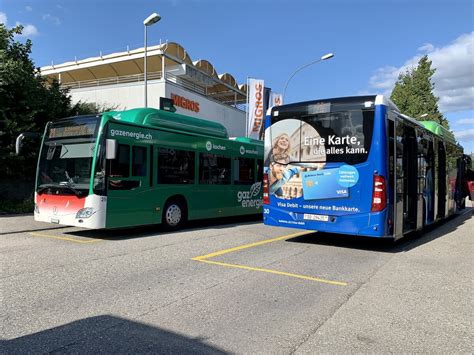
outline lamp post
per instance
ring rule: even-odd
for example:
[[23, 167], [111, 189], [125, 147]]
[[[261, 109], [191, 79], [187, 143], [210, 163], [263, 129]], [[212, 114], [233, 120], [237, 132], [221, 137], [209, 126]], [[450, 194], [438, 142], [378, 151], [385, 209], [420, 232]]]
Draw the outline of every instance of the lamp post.
[[147, 105], [147, 27], [152, 25], [160, 21], [161, 17], [158, 13], [154, 13], [149, 16], [143, 21], [144, 27], [144, 106], [146, 109]]
[[334, 55], [333, 53], [330, 53], [323, 55], [320, 59], [313, 61], [300, 67], [294, 71], [287, 81], [283, 92], [283, 103], [284, 101], [285, 95], [288, 85], [291, 80], [298, 72], [307, 67], [320, 62], [331, 58], [335, 56]]

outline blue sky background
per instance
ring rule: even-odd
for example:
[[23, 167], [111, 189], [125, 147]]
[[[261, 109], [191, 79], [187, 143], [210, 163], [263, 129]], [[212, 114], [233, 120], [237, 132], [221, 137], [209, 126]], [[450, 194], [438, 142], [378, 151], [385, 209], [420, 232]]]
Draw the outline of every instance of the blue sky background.
[[231, 1], [227, 0], [165, 0], [161, 1], [89, 0], [75, 1], [45, 0], [0, 0], [0, 21], [11, 27], [18, 23], [25, 25], [25, 36], [33, 40], [33, 59], [38, 67], [73, 60], [97, 56], [101, 50], [105, 54], [143, 46], [143, 20], [153, 12], [159, 12], [163, 20], [149, 29], [149, 44], [158, 44], [160, 39], [181, 43], [193, 60], [208, 59], [220, 73], [229, 72], [242, 84], [248, 76], [264, 79], [266, 86], [281, 93], [287, 80], [295, 69], [331, 51], [336, 57], [304, 69], [293, 78], [287, 90], [285, 102], [371, 93], [390, 93], [399, 72], [416, 64], [421, 55], [428, 54], [438, 71], [433, 78], [436, 86], [435, 94], [440, 97], [440, 108], [450, 121], [450, 125], [467, 152], [474, 152], [474, 2], [470, 0], [358, 0], [322, 0], [318, 1], [278, 0]]

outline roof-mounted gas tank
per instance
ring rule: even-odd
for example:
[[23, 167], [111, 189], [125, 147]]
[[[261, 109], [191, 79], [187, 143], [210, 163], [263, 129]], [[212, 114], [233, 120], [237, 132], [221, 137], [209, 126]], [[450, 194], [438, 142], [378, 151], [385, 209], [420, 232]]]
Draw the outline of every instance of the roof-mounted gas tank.
[[149, 108], [142, 108], [123, 111], [117, 111], [106, 113], [113, 118], [120, 121], [157, 128], [161, 128], [183, 132], [186, 132], [205, 135], [220, 138], [228, 138], [228, 133], [225, 127], [219, 123], [192, 117], [157, 109]]

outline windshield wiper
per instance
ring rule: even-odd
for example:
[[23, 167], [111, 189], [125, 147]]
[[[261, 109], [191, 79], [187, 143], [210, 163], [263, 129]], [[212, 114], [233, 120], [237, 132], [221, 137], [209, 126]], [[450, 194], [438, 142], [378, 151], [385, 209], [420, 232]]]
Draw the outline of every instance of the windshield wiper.
[[58, 186], [58, 184], [43, 184], [39, 186], [38, 185], [37, 192], [39, 194], [46, 190], [51, 189], [56, 189], [60, 190], [65, 188], [70, 190], [72, 192], [78, 197], [82, 197], [84, 193], [80, 190], [78, 190], [73, 187], [67, 182], [60, 182]]
[[56, 188], [59, 186], [56, 184], [41, 184], [43, 185], [38, 186], [37, 193], [41, 193], [46, 190], [50, 188]]
[[83, 192], [74, 188], [70, 182], [60, 182], [59, 186], [57, 187], [62, 188], [66, 188], [73, 192], [77, 197], [81, 197], [83, 194]]

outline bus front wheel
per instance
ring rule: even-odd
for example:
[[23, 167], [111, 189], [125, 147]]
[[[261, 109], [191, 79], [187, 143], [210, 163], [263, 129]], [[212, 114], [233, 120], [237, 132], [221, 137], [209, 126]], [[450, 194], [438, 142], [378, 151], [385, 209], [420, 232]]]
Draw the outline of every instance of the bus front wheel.
[[173, 230], [178, 229], [183, 226], [186, 220], [186, 210], [185, 203], [178, 199], [172, 199], [167, 202], [164, 209], [163, 215], [162, 222], [167, 230]]

